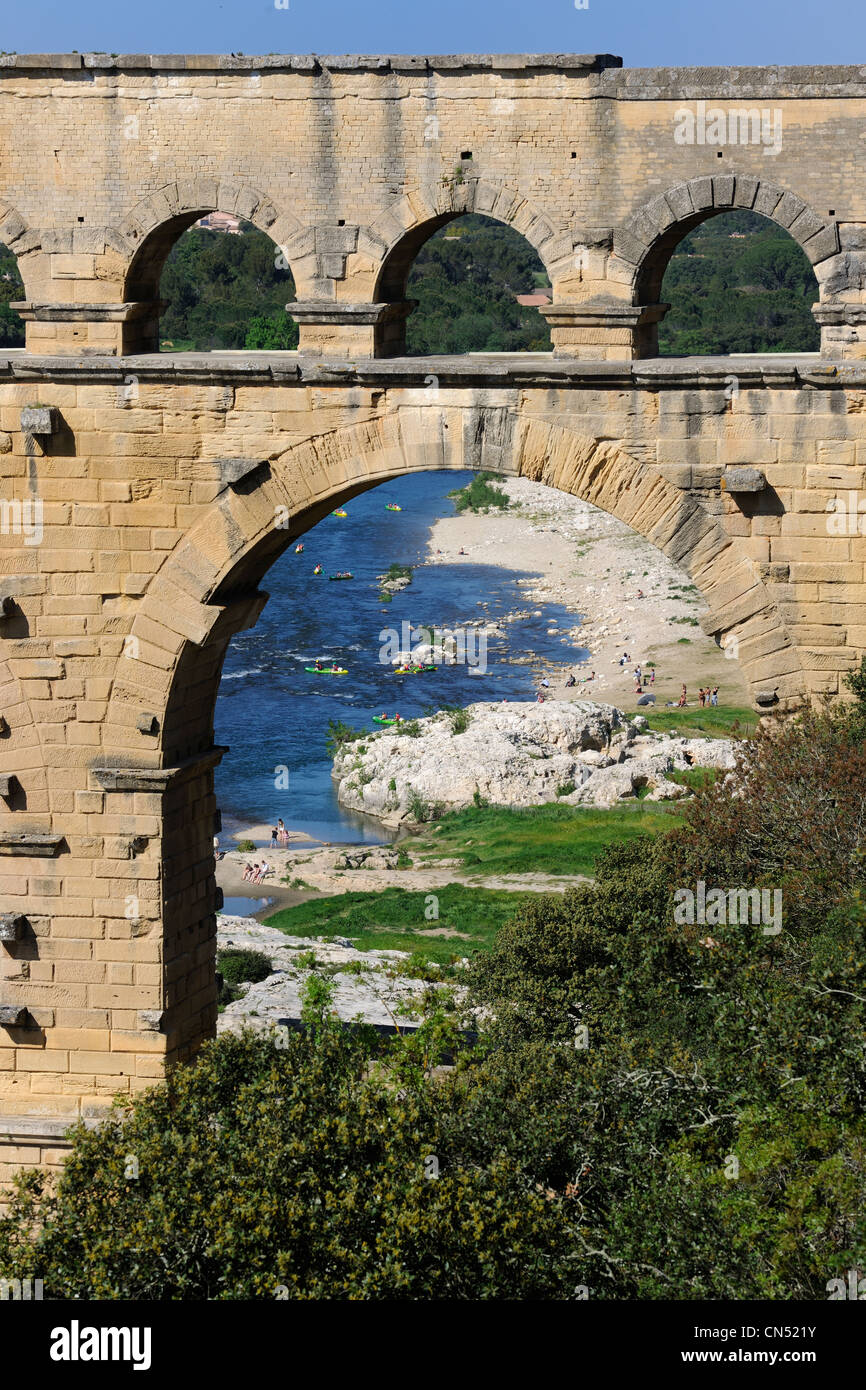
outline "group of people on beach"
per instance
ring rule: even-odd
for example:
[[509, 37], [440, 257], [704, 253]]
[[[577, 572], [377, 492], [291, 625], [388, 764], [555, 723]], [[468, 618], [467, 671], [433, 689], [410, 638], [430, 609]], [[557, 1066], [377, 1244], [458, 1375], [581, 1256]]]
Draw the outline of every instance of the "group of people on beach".
[[648, 672], [644, 672], [639, 662], [634, 669], [633, 673], [635, 681], [635, 693], [640, 694], [645, 686], [654, 686], [656, 670], [654, 665], [649, 668]]
[[244, 880], [253, 883], [261, 883], [269, 872], [271, 872], [271, 866], [263, 859], [260, 863], [246, 864], [242, 876]]
[[[712, 688], [708, 687], [699, 689], [699, 702], [701, 707], [718, 706], [719, 685]], [[685, 683], [681, 686], [681, 695], [677, 706], [681, 708], [687, 706], [687, 687]]]
[[275, 848], [279, 844], [287, 844], [289, 841], [289, 836], [283, 821], [280, 817], [276, 827], [271, 828], [271, 848]]

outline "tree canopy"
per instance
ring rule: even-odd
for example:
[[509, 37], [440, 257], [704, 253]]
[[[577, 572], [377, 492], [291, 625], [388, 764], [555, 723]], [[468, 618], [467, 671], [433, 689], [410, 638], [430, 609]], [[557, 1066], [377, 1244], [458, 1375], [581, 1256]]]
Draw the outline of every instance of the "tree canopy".
[[[51, 1298], [532, 1299], [815, 1300], [866, 1258], [866, 917], [863, 828], [866, 823], [866, 660], [846, 706], [805, 715], [747, 742], [732, 774], [697, 791], [684, 827], [603, 850], [594, 881], [560, 895], [531, 895], [469, 967], [462, 995], [431, 986], [421, 1030], [384, 1045], [369, 1031], [347, 1032], [330, 1015], [330, 983], [324, 974], [308, 987], [303, 1034], [223, 1037], [91, 1131], [81, 1126], [59, 1182], [33, 1171], [21, 1174], [0, 1229], [0, 1277], [42, 1278]], [[698, 877], [710, 888], [781, 891], [784, 907], [777, 931], [760, 919], [680, 924], [674, 903]]]

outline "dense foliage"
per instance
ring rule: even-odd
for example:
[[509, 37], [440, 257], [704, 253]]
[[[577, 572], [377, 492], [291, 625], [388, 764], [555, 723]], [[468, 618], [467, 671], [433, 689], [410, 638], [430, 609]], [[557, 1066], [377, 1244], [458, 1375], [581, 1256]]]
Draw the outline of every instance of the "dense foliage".
[[265, 234], [243, 223], [240, 236], [194, 226], [179, 238], [168, 257], [161, 280], [160, 293], [168, 305], [160, 324], [160, 342], [170, 342], [174, 349], [295, 348], [298, 342], [298, 328], [284, 310], [286, 303], [295, 299], [294, 284], [289, 270], [280, 268], [278, 248]]
[[757, 214], [745, 211], [717, 215], [701, 224], [680, 243], [666, 270], [660, 301], [672, 305], [659, 327], [660, 352], [675, 355], [818, 351], [821, 334], [809, 308], [818, 297], [818, 285], [806, 254], [785, 229]]
[[0, 347], [23, 347], [25, 341], [24, 322], [16, 312], [9, 308], [10, 301], [21, 301], [25, 298], [23, 285], [18, 268], [16, 257], [4, 245], [0, 244]]
[[502, 488], [497, 485], [497, 475], [479, 471], [466, 487], [452, 491], [448, 495], [453, 500], [457, 512], [469, 511], [477, 513], [487, 512], [492, 508], [505, 511], [509, 506], [509, 498]]
[[407, 352], [411, 355], [489, 351], [494, 352], [551, 351], [550, 331], [535, 307], [519, 305], [515, 295], [532, 293], [548, 284], [542, 261], [529, 243], [514, 230], [491, 219], [472, 214], [455, 220], [436, 233], [420, 250], [409, 277], [407, 295], [419, 303], [407, 323]]
[[[461, 1041], [456, 1029], [464, 1005], [431, 987], [429, 1015], [420, 1032], [385, 1049], [366, 1032], [346, 1033], [328, 1017], [330, 981], [316, 976], [304, 1011], [307, 1033], [256, 1039], [225, 1037], [93, 1131], [82, 1129], [56, 1188], [35, 1171], [20, 1176], [8, 1216], [0, 1221], [0, 1276], [44, 1278], [46, 1295], [85, 1298], [405, 1298], [824, 1299], [829, 1283], [866, 1259], [866, 918], [863, 860], [866, 662], [845, 708], [811, 714], [752, 741], [732, 775], [698, 791], [684, 828], [603, 851], [594, 882], [562, 895], [530, 895], [468, 971], [468, 1001], [480, 1038]], [[782, 886], [783, 929], [771, 935], [759, 923], [678, 925], [672, 897], [697, 876], [727, 887]]]

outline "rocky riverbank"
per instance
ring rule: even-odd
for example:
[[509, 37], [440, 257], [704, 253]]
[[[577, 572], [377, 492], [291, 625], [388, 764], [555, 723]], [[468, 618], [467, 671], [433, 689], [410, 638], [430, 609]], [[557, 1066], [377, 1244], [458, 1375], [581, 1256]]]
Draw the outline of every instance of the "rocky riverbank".
[[[258, 951], [272, 963], [271, 975], [259, 982], [239, 986], [242, 996], [226, 1006], [218, 1019], [218, 1032], [239, 1031], [245, 1027], [261, 1032], [269, 1030], [281, 1018], [300, 1019], [304, 986], [313, 973], [328, 975], [335, 989], [331, 1008], [344, 1023], [360, 1020], [380, 1026], [403, 1028], [414, 1026], [417, 1004], [430, 982], [405, 973], [409, 954], [401, 951], [360, 951], [346, 938], [328, 942], [292, 936], [248, 918], [221, 915], [218, 920], [217, 949], [244, 948]], [[436, 966], [428, 962], [426, 973], [436, 975]]]
[[[496, 483], [509, 496], [509, 509], [479, 514], [465, 512], [439, 519], [432, 528], [426, 564], [493, 564], [533, 574], [520, 582], [528, 612], [548, 603], [561, 604], [575, 614], [575, 624], [556, 633], [563, 645], [586, 646], [591, 654], [582, 667], [526, 656], [538, 676], [547, 676], [556, 699], [567, 700], [588, 694], [630, 708], [635, 708], [633, 666], [653, 662], [657, 671], [653, 692], [659, 706], [679, 700], [682, 682], [688, 685], [690, 706], [696, 703], [698, 686], [719, 686], [724, 705], [750, 705], [750, 693], [736, 660], [729, 660], [698, 624], [708, 605], [686, 575], [651, 543], [622, 522], [589, 503], [527, 479], [506, 478]], [[568, 670], [573, 669], [579, 681], [596, 673], [581, 690], [564, 686]], [[524, 615], [517, 610], [498, 621], [505, 625]], [[483, 616], [488, 605], [482, 596], [476, 603]], [[626, 650], [630, 661], [621, 667], [618, 660]]]
[[733, 746], [729, 740], [690, 739], [650, 731], [643, 716], [628, 719], [616, 706], [588, 701], [551, 701], [543, 703], [482, 703], [415, 721], [400, 733], [388, 729], [343, 745], [334, 759], [333, 772], [340, 804], [379, 819], [385, 826], [398, 827], [428, 820], [435, 810], [449, 811], [484, 802], [513, 807], [533, 806], [555, 801], [568, 805], [609, 806], [647, 790], [649, 801], [673, 800], [689, 793], [687, 788], [669, 779], [668, 773], [697, 766], [733, 767]]

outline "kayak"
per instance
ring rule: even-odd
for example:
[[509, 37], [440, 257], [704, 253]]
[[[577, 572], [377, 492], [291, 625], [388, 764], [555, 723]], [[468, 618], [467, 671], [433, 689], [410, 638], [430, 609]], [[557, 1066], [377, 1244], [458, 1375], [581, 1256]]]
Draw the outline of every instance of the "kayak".
[[398, 504], [390, 503], [385, 505], [385, 509], [390, 511], [397, 512], [403, 511], [402, 509]]
[[335, 668], [337, 667], [326, 668], [306, 667], [305, 670], [310, 673], [315, 674], [348, 674], [347, 668]]
[[344, 574], [333, 574], [329, 576], [330, 581], [348, 580], [353, 578], [353, 573], [346, 573]]
[[295, 547], [295, 551], [294, 553], [298, 554], [303, 552], [304, 548], [304, 544], [300, 543]]
[[318, 575], [322, 573], [322, 565], [317, 565], [313, 572], [314, 575]]
[[382, 725], [395, 725], [398, 721], [394, 718], [390, 718], [379, 716], [373, 716], [372, 721]]
[[336, 509], [331, 514], [337, 517], [344, 518], [347, 516], [347, 512], [342, 509]]

